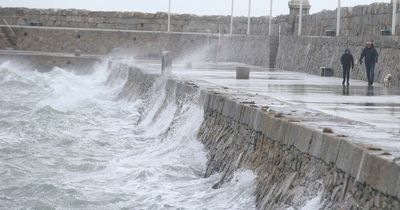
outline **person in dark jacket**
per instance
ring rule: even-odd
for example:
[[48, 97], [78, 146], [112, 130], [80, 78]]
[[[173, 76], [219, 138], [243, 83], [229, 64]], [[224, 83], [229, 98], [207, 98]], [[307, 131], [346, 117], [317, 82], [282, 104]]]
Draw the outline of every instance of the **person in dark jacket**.
[[374, 76], [375, 66], [378, 61], [378, 56], [379, 56], [371, 40], [367, 42], [367, 47], [363, 49], [363, 50], [360, 57], [360, 64], [362, 64], [363, 60], [364, 57], [365, 59], [365, 64], [368, 82], [368, 85], [372, 85], [374, 81]]
[[350, 51], [349, 49], [346, 49], [343, 55], [341, 56], [341, 60], [340, 60], [343, 70], [343, 80], [342, 84], [344, 85], [347, 78], [347, 85], [349, 85], [350, 68], [354, 69], [354, 60], [353, 56]]

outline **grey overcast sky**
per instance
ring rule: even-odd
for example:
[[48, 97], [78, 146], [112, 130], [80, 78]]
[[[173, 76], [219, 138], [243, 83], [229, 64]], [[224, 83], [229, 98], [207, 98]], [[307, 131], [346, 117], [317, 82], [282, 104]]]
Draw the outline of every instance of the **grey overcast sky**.
[[[107, 11], [134, 11], [149, 12], [168, 11], [168, 0], [0, 0], [0, 7], [17, 7], [40, 8], [72, 8]], [[231, 0], [172, 0], [172, 13], [188, 13], [202, 15], [230, 15], [230, 10]], [[337, 0], [309, 0], [312, 6], [311, 11], [313, 13], [318, 12], [324, 9], [332, 10], [336, 8], [337, 4]], [[252, 0], [252, 16], [265, 16], [269, 10], [269, 0]], [[248, 0], [235, 0], [234, 16], [247, 16]], [[273, 15], [288, 14], [288, 0], [274, 0], [274, 10]], [[390, 0], [342, 0], [342, 6], [353, 6], [363, 4], [370, 4], [376, 2], [390, 2]]]

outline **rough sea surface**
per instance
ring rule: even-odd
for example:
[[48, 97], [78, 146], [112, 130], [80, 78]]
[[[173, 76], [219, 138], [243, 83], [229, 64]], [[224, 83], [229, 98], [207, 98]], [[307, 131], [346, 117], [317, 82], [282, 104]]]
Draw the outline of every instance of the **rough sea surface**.
[[232, 181], [215, 190], [211, 187], [219, 181], [220, 173], [204, 179], [206, 164], [206, 152], [196, 137], [197, 132], [203, 119], [203, 112], [199, 106], [188, 102], [179, 107], [172, 101], [166, 103], [165, 93], [159, 92], [149, 96], [152, 100], [118, 98], [126, 79], [122, 77], [114, 77], [112, 82], [106, 82], [112, 72], [104, 65], [97, 66], [93, 74], [87, 75], [79, 75], [57, 68], [47, 73], [40, 73], [36, 71], [27, 71], [22, 67], [10, 62], [0, 64], [0, 209], [247, 209], [255, 209], [254, 184], [255, 175], [249, 171], [238, 171]]

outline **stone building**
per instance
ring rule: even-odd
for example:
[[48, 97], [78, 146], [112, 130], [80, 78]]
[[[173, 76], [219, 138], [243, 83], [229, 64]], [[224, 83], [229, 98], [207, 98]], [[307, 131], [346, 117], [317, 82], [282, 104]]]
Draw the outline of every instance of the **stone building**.
[[[298, 20], [299, 15], [300, 11], [300, 2], [301, 0], [290, 0], [288, 3], [289, 8], [290, 10], [288, 24], [289, 22], [288, 34], [294, 34], [295, 29], [296, 27], [296, 23]], [[302, 0], [302, 3], [303, 16], [305, 15], [309, 15], [311, 6], [308, 0]]]
[[[290, 16], [295, 16], [299, 15], [300, 9], [300, 0], [290, 0], [288, 4], [290, 11]], [[303, 15], [309, 15], [311, 6], [308, 0], [303, 0], [302, 11], [303, 9]]]

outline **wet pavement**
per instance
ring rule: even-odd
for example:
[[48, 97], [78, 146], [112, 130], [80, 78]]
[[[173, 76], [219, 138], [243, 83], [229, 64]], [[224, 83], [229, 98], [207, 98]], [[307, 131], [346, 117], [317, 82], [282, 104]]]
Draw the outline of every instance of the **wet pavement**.
[[[342, 86], [342, 78], [330, 77], [323, 77], [301, 73], [278, 70], [273, 70], [251, 66], [250, 80], [236, 80], [236, 66], [241, 64], [230, 63], [212, 64], [195, 64], [190, 70], [181, 65], [175, 65], [172, 71], [175, 77], [202, 83], [207, 87], [219, 87], [225, 92], [232, 95], [239, 100], [246, 101], [253, 101], [260, 106], [268, 106], [273, 110], [315, 129], [331, 128], [337, 136], [341, 136], [365, 147], [374, 150], [378, 147], [385, 151], [385, 155], [390, 159], [400, 157], [400, 89], [396, 87], [385, 88], [381, 83], [368, 86], [366, 81], [350, 80], [350, 85]], [[148, 71], [159, 73], [160, 65], [147, 61], [137, 62]], [[387, 151], [393, 156], [387, 156]]]

